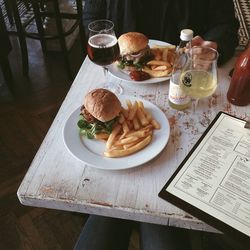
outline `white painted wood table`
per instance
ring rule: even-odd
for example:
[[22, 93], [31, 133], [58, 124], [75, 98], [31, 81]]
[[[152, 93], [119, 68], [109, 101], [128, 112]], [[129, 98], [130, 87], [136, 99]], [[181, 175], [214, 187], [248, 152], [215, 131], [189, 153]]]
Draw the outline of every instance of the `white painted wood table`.
[[230, 79], [228, 75], [234, 64], [235, 58], [219, 69], [219, 85], [215, 94], [211, 97], [200, 102], [196, 112], [200, 122], [194, 122], [191, 109], [182, 112], [171, 109], [168, 104], [168, 97], [169, 81], [148, 85], [144, 85], [140, 83], [128, 83], [109, 76], [112, 81], [122, 84], [125, 94], [146, 99], [159, 107], [165, 114], [169, 121], [171, 130], [168, 144], [165, 148], [156, 158], [141, 166], [125, 170], [113, 171], [102, 170], [87, 166], [70, 154], [63, 142], [63, 127], [70, 114], [82, 104], [85, 94], [94, 88], [103, 86], [104, 76], [101, 67], [95, 65], [86, 58], [54, 121], [45, 138], [17, 192], [21, 203], [30, 206], [42, 207], [122, 218], [133, 220], [193, 229], [211, 231], [216, 230], [206, 224], [158, 197], [159, 192], [198, 139], [215, 116], [221, 110], [245, 119], [250, 119], [250, 105], [243, 107], [232, 106], [226, 99], [226, 95]]

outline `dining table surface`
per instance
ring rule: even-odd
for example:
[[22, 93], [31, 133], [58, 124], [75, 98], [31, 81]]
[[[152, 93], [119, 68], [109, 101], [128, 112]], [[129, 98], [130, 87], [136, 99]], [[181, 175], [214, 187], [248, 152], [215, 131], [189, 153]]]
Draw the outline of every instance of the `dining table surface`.
[[[84, 148], [81, 159], [73, 155], [65, 140], [65, 134], [73, 133], [80, 137], [77, 125], [77, 119], [73, 122], [74, 126], [65, 128], [66, 124], [72, 115], [83, 103], [85, 95], [94, 88], [103, 88], [105, 80], [102, 67], [96, 65], [86, 57], [48, 132], [34, 158], [17, 192], [18, 198], [23, 205], [78, 212], [78, 213], [93, 214], [136, 221], [153, 223], [197, 230], [216, 232], [216, 229], [163, 199], [158, 196], [160, 191], [198, 140], [220, 110], [246, 120], [250, 120], [250, 105], [241, 107], [230, 104], [226, 96], [230, 81], [229, 71], [234, 67], [236, 56], [218, 69], [218, 86], [214, 94], [207, 98], [200, 100], [194, 113], [191, 107], [183, 111], [179, 111], [171, 108], [168, 103], [169, 80], [151, 83], [125, 81], [113, 74], [109, 74], [106, 79], [122, 86], [123, 92], [120, 98], [124, 95], [145, 100], [156, 106], [161, 110], [165, 117], [170, 129], [169, 137], [166, 136], [167, 145], [152, 159], [138, 164], [120, 169], [119, 164], [121, 160], [129, 160], [129, 156], [112, 160], [112, 169], [103, 167], [101, 161], [96, 165], [87, 164], [84, 160], [85, 149], [83, 144], [79, 146]], [[134, 153], [133, 158], [140, 157], [140, 153]], [[149, 144], [148, 149], [153, 146]]]

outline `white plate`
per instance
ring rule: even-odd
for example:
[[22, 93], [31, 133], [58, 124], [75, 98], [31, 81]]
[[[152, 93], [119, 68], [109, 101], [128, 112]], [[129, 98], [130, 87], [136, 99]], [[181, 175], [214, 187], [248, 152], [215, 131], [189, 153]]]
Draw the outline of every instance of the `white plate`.
[[92, 139], [83, 138], [83, 137], [79, 135], [79, 128], [77, 127], [77, 123], [79, 119], [80, 107], [71, 114], [67, 120], [64, 127], [63, 132], [64, 143], [73, 156], [90, 166], [101, 169], [110, 170], [117, 170], [126, 169], [138, 166], [149, 161], [158, 155], [164, 148], [167, 144], [169, 138], [170, 132], [170, 128], [168, 120], [163, 112], [156, 106], [150, 102], [141, 99], [135, 98], [131, 96], [121, 95], [119, 98], [123, 106], [126, 107], [126, 100], [139, 100], [143, 101], [145, 108], [151, 112], [156, 120], [161, 124], [161, 130], [154, 130], [153, 138], [150, 144], [143, 149], [131, 155], [125, 157], [115, 158], [108, 158], [103, 156], [105, 145], [103, 142]]
[[[141, 84], [141, 83], [145, 84], [149, 84], [161, 82], [168, 80], [171, 77], [167, 76], [168, 77], [151, 78], [147, 80], [143, 81], [135, 81], [130, 78], [129, 74], [126, 73], [120, 69], [119, 69], [115, 63], [114, 63], [109, 66], [108, 65], [108, 69], [111, 74], [112, 75], [117, 78], [128, 82], [137, 83]], [[171, 44], [162, 41], [154, 40], [149, 40], [149, 46], [151, 47], [154, 45], [162, 45], [166, 46]]]

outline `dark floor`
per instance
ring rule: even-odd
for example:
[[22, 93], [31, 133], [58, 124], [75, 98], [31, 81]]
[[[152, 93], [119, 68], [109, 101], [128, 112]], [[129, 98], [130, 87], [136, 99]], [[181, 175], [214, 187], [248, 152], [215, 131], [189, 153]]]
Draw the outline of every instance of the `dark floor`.
[[[32, 160], [72, 83], [68, 78], [64, 65], [63, 59], [60, 53], [44, 55], [41, 50], [40, 43], [34, 40], [28, 39], [29, 64], [30, 68], [29, 73], [29, 78], [23, 76], [21, 62], [20, 51], [17, 40], [13, 37], [11, 41], [13, 48], [9, 56], [13, 73], [15, 83], [14, 84], [15, 94], [11, 93], [3, 79], [2, 73], [0, 70], [0, 187], [0, 250], [15, 249], [72, 249], [86, 218], [86, 215], [60, 211], [30, 207], [26, 207], [20, 204], [16, 194], [18, 188]], [[77, 39], [73, 47], [70, 51], [70, 60], [74, 76], [78, 71], [84, 58], [84, 55], [81, 50], [79, 39]]]

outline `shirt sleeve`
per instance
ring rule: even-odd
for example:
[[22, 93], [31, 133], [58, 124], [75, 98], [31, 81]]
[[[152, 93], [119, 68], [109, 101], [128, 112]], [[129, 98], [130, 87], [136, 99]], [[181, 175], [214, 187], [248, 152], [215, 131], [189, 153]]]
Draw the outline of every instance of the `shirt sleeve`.
[[207, 2], [209, 3], [207, 14], [208, 13], [207, 19], [209, 22], [207, 23], [208, 27], [207, 31], [202, 35], [205, 40], [215, 41], [218, 45], [219, 59], [218, 64], [222, 64], [227, 61], [231, 57], [232, 57], [236, 48], [238, 44], [238, 33], [239, 23], [235, 16], [234, 6], [233, 1], [229, 0], [212, 0]]
[[85, 2], [83, 12], [83, 22], [86, 34], [88, 33], [88, 24], [93, 21], [99, 19], [106, 19], [106, 0], [85, 0]]

